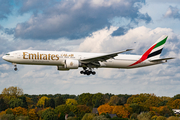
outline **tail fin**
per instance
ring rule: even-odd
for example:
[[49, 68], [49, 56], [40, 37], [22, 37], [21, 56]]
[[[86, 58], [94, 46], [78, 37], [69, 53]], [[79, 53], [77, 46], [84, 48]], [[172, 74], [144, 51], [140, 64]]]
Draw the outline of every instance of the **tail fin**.
[[168, 37], [167, 35], [164, 35], [162, 36], [148, 49], [142, 56], [139, 60], [129, 66], [132, 66], [142, 62], [147, 59], [151, 59], [151, 60], [155, 59], [159, 59], [160, 55], [162, 51], [166, 41]]
[[149, 50], [150, 52], [147, 57], [147, 60], [149, 58], [154, 59], [158, 59], [159, 58], [164, 46], [166, 41], [168, 37], [167, 35], [162, 35], [164, 36], [160, 36], [162, 37], [158, 39], [155, 44], [152, 45], [143, 55]]

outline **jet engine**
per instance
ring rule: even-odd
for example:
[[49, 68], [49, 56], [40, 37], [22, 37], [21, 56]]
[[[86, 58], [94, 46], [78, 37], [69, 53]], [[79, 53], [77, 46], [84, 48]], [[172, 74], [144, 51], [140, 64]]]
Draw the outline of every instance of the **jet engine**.
[[77, 68], [81, 65], [79, 61], [74, 59], [67, 59], [64, 61], [64, 65], [62, 66], [57, 66], [57, 70], [64, 70], [75, 69], [79, 69]]

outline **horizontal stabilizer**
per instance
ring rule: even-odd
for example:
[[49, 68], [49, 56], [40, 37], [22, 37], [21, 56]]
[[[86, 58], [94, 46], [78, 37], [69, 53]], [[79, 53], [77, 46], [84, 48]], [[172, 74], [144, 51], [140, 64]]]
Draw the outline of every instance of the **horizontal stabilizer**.
[[174, 59], [176, 59], [172, 57], [170, 58], [164, 58], [160, 59], [148, 60], [151, 62], [156, 62], [165, 60]]

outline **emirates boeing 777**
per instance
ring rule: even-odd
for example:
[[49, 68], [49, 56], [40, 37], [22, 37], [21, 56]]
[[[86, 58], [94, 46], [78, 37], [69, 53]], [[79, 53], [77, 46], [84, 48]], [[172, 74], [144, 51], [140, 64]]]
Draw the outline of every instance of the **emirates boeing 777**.
[[165, 43], [168, 37], [168, 36], [164, 35], [158, 39], [143, 55], [135, 55], [119, 54], [122, 53], [132, 50], [133, 49], [129, 49], [112, 53], [95, 53], [75, 52], [55, 51], [51, 51], [31, 50], [22, 50], [14, 51], [10, 52], [3, 56], [3, 59], [13, 64], [15, 68], [14, 69], [16, 72], [17, 68], [17, 64], [38, 65], [46, 65], [57, 66], [57, 70], [61, 70], [64, 71], [72, 69], [77, 69], [82, 66], [83, 70], [79, 73], [86, 75], [90, 75], [90, 74], [94, 75], [97, 73], [92, 69], [97, 68], [121, 68], [128, 69], [142, 67], [154, 65], [164, 63], [168, 61], [166, 60], [173, 59], [172, 57], [168, 58], [160, 58], [160, 55], [163, 49]]

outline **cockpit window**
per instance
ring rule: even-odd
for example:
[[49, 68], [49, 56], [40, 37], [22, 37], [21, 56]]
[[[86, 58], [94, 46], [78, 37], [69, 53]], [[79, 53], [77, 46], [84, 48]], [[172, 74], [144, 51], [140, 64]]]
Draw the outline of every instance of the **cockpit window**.
[[8, 52], [6, 55], [10, 55]]

